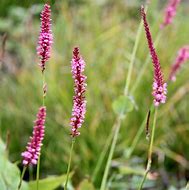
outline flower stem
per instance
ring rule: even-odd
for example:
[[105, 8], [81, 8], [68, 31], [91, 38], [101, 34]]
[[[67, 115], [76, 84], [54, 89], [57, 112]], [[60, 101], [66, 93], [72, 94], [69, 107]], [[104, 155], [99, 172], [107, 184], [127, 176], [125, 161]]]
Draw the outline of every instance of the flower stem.
[[[119, 132], [121, 125], [121, 116], [123, 114], [120, 114], [119, 116], [118, 114], [117, 120], [115, 124], [115, 128], [114, 130], [114, 126], [112, 132], [113, 131], [115, 130], [115, 132], [113, 138], [109, 154], [105, 169], [102, 180], [100, 190], [105, 190], [107, 181], [108, 174], [110, 167], [111, 162], [115, 148], [115, 147], [117, 140]], [[140, 39], [142, 30], [142, 21], [141, 21], [137, 31], [137, 34], [134, 46], [133, 48], [131, 60], [129, 66], [128, 74], [126, 79], [124, 91], [124, 95], [127, 96], [128, 94], [129, 87], [130, 83], [131, 77], [132, 72], [135, 58], [136, 57], [136, 53]], [[109, 135], [108, 140], [110, 143], [109, 138], [109, 137], [112, 138], [112, 134]]]
[[67, 184], [69, 179], [69, 175], [71, 164], [73, 151], [75, 140], [75, 138], [72, 138], [72, 141], [70, 153], [68, 166], [67, 171], [66, 177], [66, 181], [64, 186], [65, 190], [67, 190]]
[[20, 176], [20, 181], [18, 186], [18, 190], [22, 189], [21, 188], [22, 183], [25, 172], [27, 167], [25, 165], [22, 171], [21, 178]]
[[37, 164], [37, 168], [36, 179], [37, 186], [37, 190], [39, 189], [39, 178], [40, 164], [40, 155], [39, 155]]
[[[110, 133], [110, 134], [107, 139], [103, 149], [101, 153], [97, 162], [97, 164], [94, 170], [92, 177], [92, 181], [95, 182], [96, 178], [97, 177], [103, 163], [103, 161], [109, 148], [109, 146], [111, 142], [113, 137], [113, 133]], [[113, 131], [115, 130], [113, 127]]]
[[45, 72], [43, 72], [42, 75], [43, 81], [42, 82], [43, 96], [43, 106], [45, 106], [45, 102], [46, 92], [44, 92], [45, 82]]
[[125, 95], [129, 94], [128, 93], [129, 86], [130, 84], [131, 76], [132, 72], [135, 59], [136, 55], [136, 53], [138, 46], [141, 35], [142, 29], [142, 24], [143, 26], [142, 20], [141, 20], [137, 33], [137, 34], [134, 46], [132, 53], [131, 59], [128, 72], [125, 85], [124, 94]]
[[[36, 179], [36, 184], [37, 190], [39, 189], [39, 180], [40, 166], [40, 155], [39, 155], [37, 163]], [[45, 72], [42, 72], [42, 84], [43, 94], [43, 98], [42, 101], [44, 107], [45, 105], [45, 100], [46, 92], [44, 92], [45, 78]]]
[[156, 108], [155, 107], [154, 119], [153, 121], [152, 132], [150, 140], [150, 143], [148, 153], [148, 158], [147, 165], [144, 176], [142, 180], [138, 190], [141, 190], [143, 186], [146, 179], [147, 175], [149, 172], [151, 167], [152, 159], [153, 145], [155, 133], [156, 123], [157, 117], [157, 113], [158, 109]]
[[[146, 119], [145, 117], [142, 123], [137, 131], [137, 132], [133, 140], [132, 139], [132, 144], [131, 144], [127, 155], [127, 159], [129, 159], [134, 151], [137, 144], [138, 143], [141, 136], [145, 128]], [[150, 107], [151, 112], [155, 111], [154, 110], [154, 106], [153, 103]]]
[[106, 186], [107, 180], [108, 175], [111, 163], [111, 162], [115, 148], [116, 143], [118, 138], [119, 131], [121, 126], [121, 117], [118, 117], [117, 121], [115, 125], [115, 130], [114, 135], [111, 146], [110, 151], [106, 165], [102, 181], [101, 185], [100, 190], [105, 190]]

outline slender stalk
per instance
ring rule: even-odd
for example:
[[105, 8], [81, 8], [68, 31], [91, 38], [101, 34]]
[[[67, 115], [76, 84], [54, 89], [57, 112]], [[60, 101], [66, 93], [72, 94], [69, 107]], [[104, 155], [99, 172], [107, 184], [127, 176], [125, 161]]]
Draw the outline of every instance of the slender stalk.
[[129, 85], [130, 85], [131, 77], [132, 72], [135, 59], [136, 55], [136, 53], [139, 42], [141, 36], [142, 28], [143, 24], [141, 19], [141, 21], [137, 32], [137, 34], [134, 46], [132, 53], [131, 59], [128, 72], [125, 85], [124, 94], [125, 95], [129, 94], [128, 93]]
[[67, 171], [66, 177], [66, 181], [64, 186], [65, 190], [67, 190], [67, 185], [69, 178], [69, 174], [71, 166], [72, 157], [73, 151], [75, 140], [75, 138], [72, 138], [72, 141], [70, 153], [68, 166]]
[[111, 162], [115, 148], [116, 143], [118, 138], [119, 131], [121, 126], [121, 117], [118, 117], [115, 127], [114, 137], [113, 138], [111, 146], [110, 151], [106, 165], [102, 181], [101, 185], [100, 190], [105, 190], [106, 186], [107, 180], [108, 175], [111, 163]]
[[46, 92], [44, 91], [45, 83], [46, 85], [45, 78], [45, 72], [42, 73], [42, 80], [43, 78], [42, 82], [43, 94], [43, 106], [45, 106], [45, 102]]
[[[102, 180], [100, 190], [105, 190], [106, 185], [107, 181], [108, 174], [111, 162], [115, 148], [115, 147], [117, 140], [119, 132], [121, 125], [121, 113], [117, 118], [117, 122], [115, 124], [116, 127], [111, 146], [108, 158], [105, 169]], [[131, 79], [131, 76], [133, 68], [134, 62], [136, 55], [136, 53], [140, 39], [142, 31], [142, 21], [141, 21], [137, 31], [137, 34], [135, 42], [132, 53], [132, 55], [129, 67], [128, 74], [126, 80], [124, 91], [124, 95], [126, 96], [128, 95], [128, 91]], [[108, 140], [112, 135], [111, 133], [110, 136], [109, 135]], [[114, 132], [114, 127], [113, 130]], [[147, 7], [146, 8], [147, 10]]]
[[[130, 146], [129, 151], [127, 155], [127, 159], [129, 159], [134, 151], [135, 148], [137, 144], [138, 143], [141, 136], [144, 130], [145, 126], [146, 119], [145, 117], [142, 123], [137, 131], [137, 133], [134, 138], [131, 145]], [[150, 107], [151, 112], [155, 111], [154, 110], [154, 106], [153, 103]]]
[[25, 172], [27, 168], [25, 165], [22, 171], [21, 178], [20, 176], [20, 181], [18, 186], [18, 190], [22, 189], [21, 188], [22, 183]]
[[31, 166], [28, 167], [29, 171], [29, 181], [32, 181], [33, 179], [33, 167]]
[[155, 110], [153, 124], [152, 129], [152, 133], [151, 135], [149, 148], [148, 153], [148, 158], [146, 170], [144, 176], [138, 189], [139, 190], [141, 190], [143, 186], [146, 179], [147, 175], [149, 172], [151, 167], [152, 159], [153, 145], [155, 133], [156, 123], [157, 117], [157, 113], [158, 109], [156, 108]]
[[[105, 156], [107, 152], [111, 141], [114, 133], [110, 133], [110, 135], [109, 135], [105, 145], [102, 152], [101, 153], [99, 158], [95, 169], [93, 173], [92, 181], [94, 182], [96, 179], [96, 177], [101, 167]], [[145, 117], [142, 123], [139, 128], [139, 130], [137, 130], [137, 133], [134, 138], [130, 147], [127, 155], [127, 159], [129, 159], [134, 151], [137, 144], [138, 143], [141, 136], [144, 130], [145, 126], [146, 119]], [[153, 113], [154, 109], [153, 103], [150, 108], [150, 109]], [[114, 124], [113, 131], [115, 131], [115, 126]]]
[[39, 189], [39, 178], [40, 164], [40, 154], [39, 156], [37, 164], [37, 168], [36, 179], [36, 186], [37, 184], [36, 188], [37, 186], [37, 190]]
[[[39, 180], [40, 166], [40, 155], [39, 155], [37, 164], [36, 179], [36, 184], [37, 190], [39, 189]], [[44, 107], [45, 105], [45, 100], [46, 92], [44, 92], [45, 78], [45, 72], [42, 72], [42, 84], [43, 94], [42, 94], [43, 96], [42, 101]]]
[[6, 136], [6, 148], [5, 146], [7, 157], [9, 155], [9, 151], [10, 139], [10, 131], [8, 129]]
[[[100, 171], [103, 161], [109, 148], [109, 146], [111, 142], [113, 137], [113, 133], [110, 133], [110, 134], [107, 139], [106, 142], [106, 143], [101, 153], [96, 166], [92, 175], [92, 179], [93, 183], [95, 181], [97, 176], [98, 176], [98, 172]], [[113, 132], [115, 130], [114, 127], [115, 129], [115, 125], [113, 128]]]

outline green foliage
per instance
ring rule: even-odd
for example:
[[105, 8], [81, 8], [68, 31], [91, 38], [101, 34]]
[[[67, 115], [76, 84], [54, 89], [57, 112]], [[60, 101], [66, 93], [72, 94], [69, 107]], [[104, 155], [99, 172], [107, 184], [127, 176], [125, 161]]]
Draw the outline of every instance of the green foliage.
[[[20, 179], [20, 172], [18, 168], [15, 164], [13, 164], [8, 160], [6, 148], [5, 144], [3, 143], [1, 139], [0, 140], [0, 189], [3, 190], [13, 190], [17, 189]], [[53, 190], [62, 185], [63, 185], [66, 179], [66, 175], [62, 175], [60, 176], [50, 176], [44, 179], [39, 180], [39, 186], [40, 190]], [[27, 183], [23, 181], [21, 188], [21, 190], [34, 190], [36, 187], [36, 181], [31, 181], [28, 183]], [[88, 183], [84, 183], [84, 185], [88, 185]], [[73, 175], [71, 172], [70, 177]]]
[[9, 9], [11, 8], [13, 9], [18, 6], [21, 7], [27, 7], [27, 8], [35, 4], [37, 4], [41, 3], [41, 4], [49, 2], [49, 3], [54, 4], [54, 0], [35, 0], [29, 1], [25, 0], [21, 1], [17, 0], [3, 0], [1, 1], [0, 12], [0, 16], [7, 16]]
[[131, 99], [127, 96], [121, 95], [123, 96], [119, 96], [113, 103], [112, 106], [115, 113], [119, 115], [123, 118], [124, 118], [127, 113], [132, 111], [134, 107], [132, 101], [131, 103]]
[[[44, 179], [39, 180], [39, 189], [42, 190], [53, 190], [62, 185], [62, 183], [63, 185], [66, 179], [66, 175], [62, 175], [60, 176], [51, 176]], [[33, 181], [29, 182], [29, 189], [32, 190], [36, 188], [36, 181]]]
[[[3, 190], [13, 190], [17, 189], [20, 179], [20, 172], [17, 166], [16, 165], [11, 163], [8, 159], [8, 157], [5, 144], [2, 141], [0, 137], [0, 189]], [[29, 190], [29, 189], [26, 183], [24, 181], [21, 190]]]

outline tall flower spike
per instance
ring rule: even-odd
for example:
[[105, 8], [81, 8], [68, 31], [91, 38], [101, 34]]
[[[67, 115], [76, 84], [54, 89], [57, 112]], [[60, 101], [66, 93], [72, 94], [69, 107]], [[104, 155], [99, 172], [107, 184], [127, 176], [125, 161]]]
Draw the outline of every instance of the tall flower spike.
[[73, 104], [72, 115], [70, 124], [72, 128], [71, 131], [71, 136], [74, 137], [75, 137], [81, 134], [80, 133], [78, 130], [82, 125], [82, 124], [84, 121], [86, 110], [86, 101], [85, 96], [86, 86], [86, 76], [82, 74], [84, 70], [85, 66], [85, 63], [81, 56], [79, 54], [79, 48], [77, 47], [75, 47], [73, 51], [73, 57], [71, 62], [72, 66], [72, 76], [74, 80], [74, 91]]
[[172, 23], [174, 18], [175, 17], [177, 8], [181, 0], [169, 0], [169, 1], [166, 7], [164, 13], [165, 11], [164, 16], [164, 20], [162, 24], [160, 26], [161, 29], [168, 25]]
[[46, 115], [46, 107], [42, 106], [44, 107], [40, 107], [38, 112], [37, 114], [37, 118], [35, 122], [34, 120], [34, 124], [35, 124], [33, 128], [33, 135], [34, 136], [30, 137], [30, 140], [27, 145], [26, 150], [26, 151], [21, 154], [23, 158], [23, 162], [22, 162], [24, 166], [32, 165], [36, 165], [39, 157], [42, 144], [42, 141], [44, 137], [45, 125], [44, 127]]
[[147, 24], [146, 14], [144, 10], [144, 7], [141, 7], [141, 14], [143, 21], [144, 26], [147, 40], [148, 41], [148, 45], [151, 56], [152, 61], [153, 63], [154, 71], [154, 75], [153, 90], [152, 94], [154, 97], [154, 104], [155, 106], [159, 106], [160, 103], [165, 103], [166, 99], [167, 89], [167, 85], [168, 84], [164, 83], [163, 76], [161, 69], [160, 63], [154, 47], [150, 31], [148, 23]]
[[43, 11], [41, 13], [41, 28], [38, 43], [37, 52], [40, 58], [40, 62], [39, 66], [41, 67], [42, 72], [44, 72], [46, 63], [50, 57], [50, 54], [51, 46], [53, 42], [53, 38], [51, 28], [51, 14], [50, 5], [46, 4], [45, 3]]
[[178, 52], [178, 54], [174, 63], [171, 68], [171, 71], [169, 76], [169, 80], [175, 81], [176, 79], [176, 74], [180, 69], [183, 64], [188, 60], [189, 60], [189, 46], [185, 46], [181, 48]]

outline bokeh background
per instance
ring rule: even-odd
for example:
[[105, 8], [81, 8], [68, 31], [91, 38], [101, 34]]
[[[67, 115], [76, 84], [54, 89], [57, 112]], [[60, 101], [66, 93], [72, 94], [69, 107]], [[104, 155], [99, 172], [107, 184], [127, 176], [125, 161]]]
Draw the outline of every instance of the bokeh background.
[[[73, 85], [70, 67], [73, 46], [79, 46], [86, 63], [87, 87], [87, 110], [85, 122], [75, 145], [72, 170], [76, 172], [72, 178], [72, 184], [76, 187], [83, 179], [87, 178], [92, 181], [95, 187], [99, 188], [105, 165], [106, 157], [96, 176], [93, 175], [100, 155], [103, 151], [108, 137], [112, 132], [112, 128], [117, 116], [113, 111], [112, 106], [113, 101], [123, 93], [129, 65], [138, 27], [140, 22], [140, 6], [145, 1], [129, 0], [58, 0], [49, 2], [52, 7], [52, 22], [54, 41], [51, 59], [47, 64], [46, 75], [48, 89], [46, 101], [47, 111], [46, 134], [42, 150], [41, 165], [41, 178], [53, 174], [60, 175], [66, 172], [71, 141], [69, 134], [69, 123], [72, 107]], [[9, 158], [12, 162], [16, 162], [21, 169], [21, 153], [25, 148], [28, 138], [31, 134], [36, 112], [42, 103], [42, 77], [38, 66], [39, 60], [36, 54], [36, 47], [40, 26], [39, 15], [46, 1], [6, 0], [1, 0], [0, 9], [0, 120], [0, 136], [5, 142], [8, 131], [10, 133]], [[159, 110], [155, 140], [151, 178], [147, 180], [146, 189], [182, 189], [189, 178], [189, 108], [189, 93], [189, 81], [188, 77], [189, 69], [189, 63], [186, 63], [179, 74], [175, 83], [169, 83], [167, 104], [160, 106]], [[148, 142], [145, 137], [144, 130], [132, 154], [128, 159], [128, 153], [134, 138], [150, 107], [152, 100], [151, 91], [152, 87], [153, 73], [151, 60], [142, 75], [141, 72], [145, 61], [149, 54], [143, 30], [135, 60], [129, 92], [135, 103], [135, 108], [122, 122], [121, 130], [115, 152], [109, 176], [108, 187], [115, 190], [136, 189], [136, 185], [140, 182], [142, 173], [146, 165]], [[189, 43], [189, 12], [189, 1], [182, 1], [173, 24], [165, 28], [162, 32], [157, 46], [157, 50], [161, 63], [166, 81], [171, 67], [179, 48]], [[154, 39], [158, 36], [160, 23], [163, 17], [163, 9], [167, 1], [152, 0], [148, 10], [148, 18]], [[25, 177], [26, 180], [35, 178], [35, 168], [30, 168]], [[143, 77], [137, 81], [139, 74]]]

